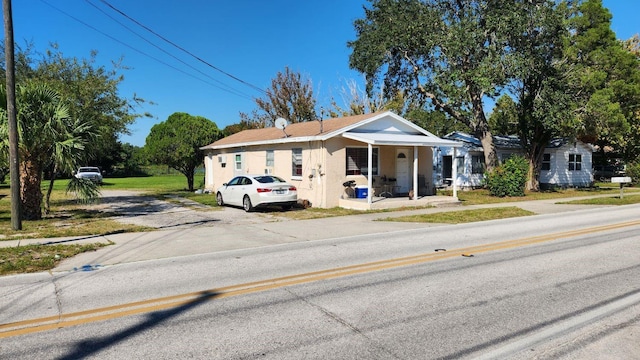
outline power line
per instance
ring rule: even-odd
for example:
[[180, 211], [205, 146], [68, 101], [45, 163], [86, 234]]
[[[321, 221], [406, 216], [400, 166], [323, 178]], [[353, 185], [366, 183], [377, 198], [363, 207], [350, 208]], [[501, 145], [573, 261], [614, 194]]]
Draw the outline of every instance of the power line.
[[208, 66], [221, 73], [233, 79], [258, 91], [264, 94], [267, 93], [263, 89], [259, 87], [245, 81], [213, 65], [187, 50], [162, 36], [146, 26], [142, 24], [125, 13], [115, 7], [105, 0], [99, 0], [103, 3], [126, 18], [135, 23], [156, 36], [175, 47], [189, 55]]
[[[206, 77], [225, 87], [220, 89], [231, 93], [240, 96], [250, 99], [252, 98], [250, 96], [230, 87], [230, 86], [220, 81], [205, 73], [191, 65], [174, 55], [150, 41], [143, 36], [136, 32], [132, 29], [116, 19], [97, 6], [89, 0], [85, 0], [87, 3], [124, 28], [152, 46], [156, 48], [164, 53], [197, 72]], [[210, 84], [214, 86], [216, 85]]]
[[217, 85], [200, 78], [192, 74], [188, 73], [138, 49], [102, 31], [55, 6], [51, 4], [45, 0], [39, 0], [57, 11], [83, 25], [120, 44], [140, 54], [156, 61], [157, 62], [188, 76], [219, 89], [247, 99], [253, 99], [253, 98], [245, 94], [240, 93], [236, 91], [223, 88]]

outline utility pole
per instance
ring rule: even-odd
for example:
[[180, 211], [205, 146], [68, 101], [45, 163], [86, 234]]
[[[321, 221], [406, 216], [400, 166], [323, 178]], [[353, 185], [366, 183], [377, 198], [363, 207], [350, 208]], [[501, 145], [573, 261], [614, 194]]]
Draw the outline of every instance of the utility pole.
[[19, 162], [18, 143], [16, 102], [15, 93], [15, 66], [13, 26], [11, 0], [3, 0], [4, 25], [5, 37], [6, 86], [8, 127], [9, 139], [10, 184], [11, 192], [11, 222], [13, 230], [22, 230], [22, 217], [20, 191]]

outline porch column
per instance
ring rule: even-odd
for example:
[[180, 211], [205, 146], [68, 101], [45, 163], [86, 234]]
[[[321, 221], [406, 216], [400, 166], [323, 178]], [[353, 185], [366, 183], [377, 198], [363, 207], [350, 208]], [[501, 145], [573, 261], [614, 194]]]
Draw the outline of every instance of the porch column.
[[457, 148], [453, 146], [453, 151], [452, 172], [452, 181], [453, 193], [453, 197], [457, 199], [457, 187], [456, 183], [457, 177], [457, 160], [458, 162], [457, 155]]
[[367, 198], [368, 204], [372, 204], [372, 186], [373, 182], [372, 165], [372, 147], [371, 143], [368, 143], [368, 175], [367, 194]]
[[416, 200], [417, 202], [418, 196], [418, 146], [414, 146], [413, 163], [413, 193], [414, 195], [412, 200]]

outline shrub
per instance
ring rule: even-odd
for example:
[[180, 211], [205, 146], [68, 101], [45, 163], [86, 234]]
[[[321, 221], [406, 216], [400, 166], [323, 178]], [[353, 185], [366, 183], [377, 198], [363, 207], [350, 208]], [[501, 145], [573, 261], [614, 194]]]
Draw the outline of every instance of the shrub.
[[528, 171], [529, 167], [528, 162], [523, 156], [512, 156], [501, 165], [486, 174], [486, 185], [491, 195], [499, 197], [511, 196], [524, 196], [525, 185], [527, 180]]
[[627, 164], [625, 170], [625, 175], [631, 177], [633, 185], [634, 184], [638, 184], [640, 181], [640, 162], [633, 162], [635, 163]]

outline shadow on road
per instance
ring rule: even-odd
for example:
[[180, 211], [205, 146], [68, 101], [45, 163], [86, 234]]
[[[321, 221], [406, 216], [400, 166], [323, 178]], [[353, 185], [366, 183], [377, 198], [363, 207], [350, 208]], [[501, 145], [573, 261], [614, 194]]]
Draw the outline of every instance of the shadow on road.
[[173, 317], [190, 310], [206, 302], [215, 298], [220, 294], [215, 292], [205, 291], [195, 299], [183, 305], [167, 310], [154, 312], [147, 314], [146, 319], [139, 324], [123, 330], [106, 337], [90, 339], [79, 342], [75, 345], [75, 350], [68, 354], [57, 358], [61, 360], [80, 359], [88, 358], [98, 353], [102, 350], [110, 347], [130, 337], [159, 325], [163, 322]]

